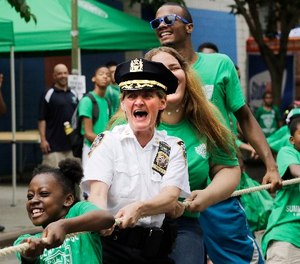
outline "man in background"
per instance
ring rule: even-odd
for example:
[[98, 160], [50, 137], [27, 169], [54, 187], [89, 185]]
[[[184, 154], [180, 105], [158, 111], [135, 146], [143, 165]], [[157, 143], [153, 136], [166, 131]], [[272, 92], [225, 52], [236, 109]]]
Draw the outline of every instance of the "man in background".
[[69, 72], [67, 66], [63, 64], [57, 64], [53, 70], [53, 77], [54, 83], [52, 87], [45, 92], [41, 100], [39, 114], [38, 127], [41, 140], [40, 147], [43, 154], [43, 159], [42, 163], [53, 167], [57, 167], [60, 160], [67, 158], [73, 158], [70, 142], [65, 133], [64, 128], [64, 122], [70, 122], [73, 114], [77, 106], [78, 101], [75, 94], [68, 87], [68, 76]]
[[[93, 90], [87, 95], [83, 97], [80, 101], [78, 109], [79, 113], [79, 116], [82, 120], [82, 133], [85, 137], [82, 155], [82, 166], [84, 169], [88, 159], [88, 155], [91, 146], [93, 142], [97, 135], [105, 130], [109, 120], [109, 116], [110, 112], [108, 100], [104, 97], [111, 79], [109, 69], [105, 66], [99, 66], [95, 71], [92, 81], [94, 84]], [[93, 116], [94, 111], [94, 107], [97, 107], [97, 117]]]

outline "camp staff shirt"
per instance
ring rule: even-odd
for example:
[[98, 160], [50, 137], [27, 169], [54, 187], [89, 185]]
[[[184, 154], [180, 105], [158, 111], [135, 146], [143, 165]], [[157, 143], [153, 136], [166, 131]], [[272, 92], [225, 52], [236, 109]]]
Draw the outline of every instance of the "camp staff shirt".
[[[158, 129], [167, 131], [168, 135], [172, 136], [179, 135], [185, 143], [186, 148], [188, 165], [189, 181], [191, 190], [201, 190], [206, 188], [209, 177], [210, 166], [210, 162], [217, 165], [222, 165], [228, 167], [238, 166], [238, 161], [235, 155], [231, 157], [220, 149], [215, 149], [211, 152], [207, 151], [206, 137], [204, 135], [200, 138], [197, 133], [195, 128], [187, 119], [183, 119], [180, 123], [172, 124], [160, 123]], [[192, 213], [186, 210], [184, 214], [186, 216], [197, 218], [195, 217], [199, 217], [199, 213]]]
[[230, 127], [229, 113], [233, 113], [237, 111], [245, 105], [245, 101], [238, 77], [237, 72], [233, 63], [230, 58], [226, 55], [217, 53], [213, 54], [198, 53], [198, 60], [191, 66], [204, 86], [205, 93], [207, 98], [219, 109], [223, 116], [229, 129]]
[[[175, 137], [167, 136], [165, 131], [156, 131], [150, 142], [142, 149], [129, 125], [116, 126], [112, 131], [107, 131], [96, 138], [91, 148], [90, 154], [85, 170], [85, 174], [81, 186], [84, 192], [90, 193], [90, 181], [96, 180], [104, 182], [109, 186], [107, 208], [114, 216], [121, 208], [131, 203], [138, 201], [144, 201], [152, 198], [158, 195], [163, 188], [169, 186], [175, 186], [181, 189], [180, 197], [186, 197], [190, 194], [186, 157], [185, 150], [181, 140]], [[138, 225], [150, 227], [161, 227], [165, 214], [161, 214], [143, 218], [138, 221]], [[160, 142], [164, 144], [169, 151], [167, 161], [168, 165], [163, 176], [153, 168], [157, 163], [161, 166], [164, 162], [155, 162], [165, 156], [161, 153]]]

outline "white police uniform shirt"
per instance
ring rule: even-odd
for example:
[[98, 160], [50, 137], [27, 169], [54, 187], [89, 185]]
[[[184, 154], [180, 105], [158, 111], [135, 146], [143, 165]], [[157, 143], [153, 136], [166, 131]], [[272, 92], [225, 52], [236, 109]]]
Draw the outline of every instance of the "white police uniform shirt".
[[[188, 179], [188, 173], [185, 149], [182, 140], [176, 137], [168, 136], [165, 131], [155, 131], [154, 135], [150, 142], [143, 148], [140, 145], [128, 124], [117, 126], [111, 131], [107, 131], [98, 135], [91, 148], [88, 161], [84, 171], [84, 177], [81, 184], [82, 190], [88, 193], [90, 190], [89, 181], [95, 180], [104, 182], [109, 186], [107, 208], [114, 216], [124, 206], [134, 202], [147, 200], [159, 194], [162, 188], [168, 186], [175, 186], [181, 189], [180, 197], [186, 198], [190, 193], [190, 189]], [[165, 214], [141, 218], [136, 225], [150, 227], [161, 227]]]

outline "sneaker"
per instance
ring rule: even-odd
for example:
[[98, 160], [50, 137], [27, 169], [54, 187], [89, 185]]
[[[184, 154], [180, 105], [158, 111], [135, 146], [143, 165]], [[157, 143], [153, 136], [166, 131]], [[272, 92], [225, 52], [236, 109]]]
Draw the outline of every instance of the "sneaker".
[[0, 226], [0, 232], [4, 231], [5, 227], [1, 225]]

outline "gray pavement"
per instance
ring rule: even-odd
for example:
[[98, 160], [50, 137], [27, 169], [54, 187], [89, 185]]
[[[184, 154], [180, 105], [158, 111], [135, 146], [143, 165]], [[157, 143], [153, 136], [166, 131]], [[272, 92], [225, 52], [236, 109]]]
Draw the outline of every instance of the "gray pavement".
[[[25, 207], [27, 191], [27, 184], [23, 184], [17, 185], [15, 196], [15, 206], [12, 206], [13, 198], [13, 189], [11, 185], [5, 183], [0, 183], [0, 225], [6, 226], [4, 232], [0, 232], [0, 248], [12, 246], [15, 239], [22, 234], [27, 233], [35, 233], [42, 229], [34, 226], [33, 225], [27, 216], [27, 212]], [[13, 264], [18, 263], [15, 255], [13, 254], [4, 257], [0, 257], [0, 263]]]

